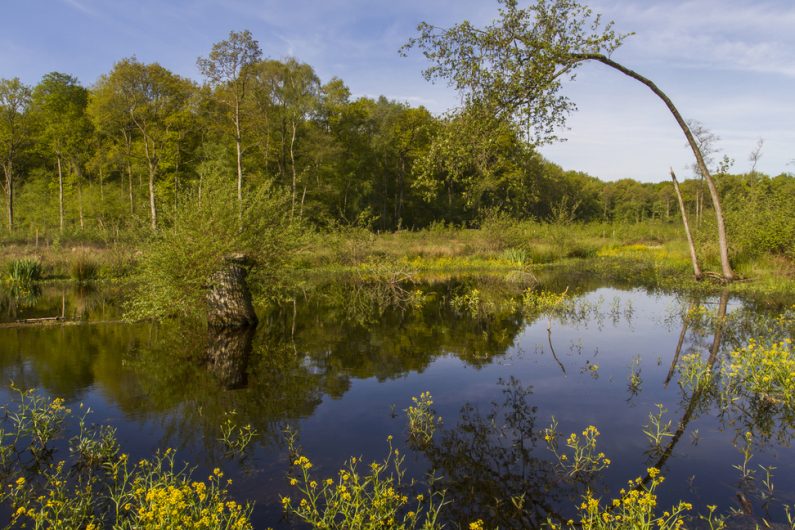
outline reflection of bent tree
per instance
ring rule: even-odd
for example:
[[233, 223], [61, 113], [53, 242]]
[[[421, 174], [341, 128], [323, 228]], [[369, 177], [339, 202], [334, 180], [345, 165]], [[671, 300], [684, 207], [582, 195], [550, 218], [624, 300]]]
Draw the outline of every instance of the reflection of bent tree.
[[515, 529], [538, 528], [550, 517], [557, 517], [552, 506], [560, 497], [561, 491], [552, 464], [532, 455], [539, 436], [534, 428], [537, 408], [527, 402], [533, 391], [512, 378], [503, 389], [504, 400], [501, 406], [494, 404], [485, 416], [470, 404], [464, 406], [456, 429], [440, 431], [439, 441], [422, 449], [435, 472], [442, 477], [439, 485], [446, 490], [446, 497], [452, 502], [444, 509], [448, 517], [463, 528], [472, 520], [483, 519], [487, 528]]
[[[710, 384], [699, 384], [694, 389], [692, 394], [687, 402], [687, 406], [669, 443], [653, 466], [658, 470], [662, 468], [670, 457], [694, 415], [709, 394]], [[729, 291], [725, 289], [721, 292], [710, 353], [706, 365], [706, 370], [711, 373], [717, 360], [720, 349], [729, 297]], [[651, 477], [647, 474], [644, 479], [644, 483], [648, 482]], [[678, 345], [677, 351], [682, 347]]]

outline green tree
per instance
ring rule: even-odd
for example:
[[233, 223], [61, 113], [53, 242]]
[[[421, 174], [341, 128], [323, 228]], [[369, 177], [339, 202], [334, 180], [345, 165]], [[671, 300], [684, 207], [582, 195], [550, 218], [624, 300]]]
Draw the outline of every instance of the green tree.
[[227, 106], [234, 129], [234, 135], [237, 159], [237, 194], [238, 202], [242, 205], [243, 172], [242, 107], [247, 95], [247, 90], [251, 76], [250, 67], [260, 59], [262, 53], [258, 43], [253, 37], [250, 31], [246, 30], [240, 32], [230, 32], [228, 39], [214, 44], [207, 58], [198, 58], [197, 64], [202, 74], [215, 89], [216, 96]]
[[465, 93], [470, 101], [487, 101], [497, 109], [533, 131], [537, 144], [557, 140], [556, 131], [574, 108], [574, 104], [561, 91], [565, 79], [573, 79], [578, 67], [587, 61], [598, 61], [645, 85], [664, 102], [683, 132], [694, 154], [700, 173], [705, 177], [712, 199], [717, 221], [723, 277], [727, 280], [735, 278], [728, 257], [728, 244], [719, 195], [693, 133], [669, 97], [649, 79], [615, 61], [610, 57], [629, 35], [616, 33], [611, 22], [603, 24], [600, 16], [576, 0], [538, 0], [526, 8], [518, 8], [518, 0], [500, 0], [501, 7], [498, 20], [483, 28], [478, 28], [466, 21], [445, 30], [424, 22], [418, 26], [419, 35], [408, 42], [403, 51], [416, 46], [432, 64], [424, 72], [427, 79], [444, 78], [456, 89]]
[[123, 60], [117, 63], [111, 73], [100, 80], [95, 90], [96, 94], [93, 114], [101, 121], [106, 121], [114, 126], [119, 127], [131, 150], [134, 139], [131, 132], [135, 131], [148, 170], [148, 191], [151, 229], [157, 230], [156, 182], [160, 173], [163, 157], [179, 140], [188, 120], [190, 109], [188, 104], [194, 87], [191, 82], [172, 73], [156, 63], [146, 65], [133, 58]]
[[75, 77], [57, 72], [52, 72], [44, 76], [41, 81], [34, 89], [32, 95], [32, 110], [39, 127], [39, 143], [56, 159], [59, 193], [59, 222], [60, 232], [64, 231], [64, 185], [63, 166], [65, 161], [70, 161], [73, 167], [80, 167], [80, 154], [90, 148], [91, 124], [86, 113], [88, 98], [88, 90], [81, 86]]
[[22, 149], [30, 140], [30, 128], [27, 114], [32, 91], [17, 78], [11, 79], [0, 79], [0, 164], [3, 168], [4, 176], [3, 189], [6, 195], [7, 207], [7, 219], [9, 232], [13, 231], [14, 225], [14, 200], [15, 186], [17, 178], [15, 165], [22, 153]]

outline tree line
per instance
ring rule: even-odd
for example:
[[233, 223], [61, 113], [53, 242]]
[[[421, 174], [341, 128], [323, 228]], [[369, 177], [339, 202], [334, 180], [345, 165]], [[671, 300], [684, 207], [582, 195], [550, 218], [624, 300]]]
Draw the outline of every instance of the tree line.
[[[118, 234], [133, 230], [158, 230], [176, 223], [180, 206], [199, 197], [209, 178], [222, 177], [236, 187], [237, 206], [233, 200], [227, 207], [242, 209], [244, 196], [265, 185], [283, 189], [290, 218], [322, 226], [359, 223], [377, 230], [416, 229], [439, 223], [474, 226], [486, 216], [497, 213], [519, 219], [638, 222], [650, 219], [676, 220], [680, 214], [671, 182], [645, 183], [627, 179], [607, 183], [579, 171], [568, 171], [544, 159], [527, 140], [525, 131], [516, 120], [471, 103], [458, 111], [441, 116], [386, 98], [354, 97], [340, 78], [322, 82], [311, 66], [294, 59], [265, 59], [250, 31], [233, 32], [196, 62], [205, 82], [200, 84], [176, 74], [156, 63], [146, 64], [133, 57], [120, 60], [90, 88], [82, 85], [74, 76], [58, 72], [47, 73], [33, 88], [16, 79], [0, 79], [0, 162], [3, 168], [4, 226], [11, 235], [29, 238], [35, 234]], [[772, 193], [792, 190], [791, 177], [728, 176], [725, 165], [716, 179], [720, 188], [744, 189], [759, 181]], [[699, 223], [705, 208], [703, 180], [683, 181], [682, 190], [691, 213]]]

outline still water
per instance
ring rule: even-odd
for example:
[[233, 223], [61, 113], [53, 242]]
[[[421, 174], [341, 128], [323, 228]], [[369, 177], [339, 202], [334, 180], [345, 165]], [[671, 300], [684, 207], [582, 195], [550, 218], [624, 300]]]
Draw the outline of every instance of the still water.
[[[323, 476], [333, 476], [348, 457], [383, 458], [388, 434], [405, 456], [409, 475], [421, 480], [433, 469], [448, 493], [447, 518], [455, 525], [481, 518], [492, 528], [535, 528], [552, 513], [571, 517], [585, 485], [559, 481], [541, 433], [555, 418], [563, 435], [594, 425], [600, 429], [599, 447], [613, 462], [589, 486], [606, 498], [654, 464], [661, 467], [667, 480], [658, 492], [661, 507], [682, 499], [701, 509], [715, 503], [723, 512], [735, 506], [740, 490], [753, 502], [755, 514], [782, 521], [781, 504], [795, 504], [795, 450], [791, 448], [792, 418], [718, 410], [708, 397], [689, 393], [679, 385], [678, 361], [691, 353], [725, 355], [752, 336], [792, 336], [791, 304], [766, 305], [721, 295], [692, 295], [588, 279], [552, 278], [541, 282], [547, 290], [568, 293], [570, 302], [563, 311], [532, 312], [523, 304], [526, 283], [490, 278], [461, 278], [407, 285], [377, 285], [348, 280], [318, 281], [275, 308], [260, 311], [261, 322], [255, 333], [221, 335], [188, 325], [119, 323], [121, 291], [50, 286], [25, 298], [0, 303], [0, 321], [61, 315], [83, 321], [82, 325], [0, 326], [0, 400], [10, 401], [9, 383], [63, 397], [74, 410], [81, 404], [93, 410], [92, 421], [115, 426], [123, 450], [136, 459], [166, 447], [177, 448], [179, 458], [197, 466], [198, 477], [219, 466], [234, 482], [231, 491], [237, 499], [255, 501], [255, 527], [290, 528], [280, 508], [279, 495], [291, 493], [286, 477], [290, 465], [282, 429], [292, 425], [299, 433], [301, 446]], [[435, 412], [444, 419], [431, 445], [409, 444], [405, 408], [424, 390], [433, 394]], [[251, 424], [259, 434], [244, 456], [229, 457], [220, 440], [220, 426], [233, 410], [236, 423]], [[643, 432], [660, 404], [672, 434], [656, 449]], [[735, 465], [741, 464], [744, 432], [753, 431], [755, 482], [743, 481]], [[775, 501], [763, 506], [762, 467], [774, 466]], [[522, 497], [521, 507], [510, 501]]]

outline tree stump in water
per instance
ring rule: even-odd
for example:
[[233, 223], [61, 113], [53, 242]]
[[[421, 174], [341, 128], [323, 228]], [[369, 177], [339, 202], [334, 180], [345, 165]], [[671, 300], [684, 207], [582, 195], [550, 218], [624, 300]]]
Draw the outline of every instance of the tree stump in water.
[[256, 326], [258, 321], [253, 306], [249, 289], [246, 280], [249, 262], [245, 255], [239, 254], [234, 254], [224, 258], [222, 265], [209, 279], [207, 299], [208, 313], [208, 326], [213, 327], [237, 327]]

